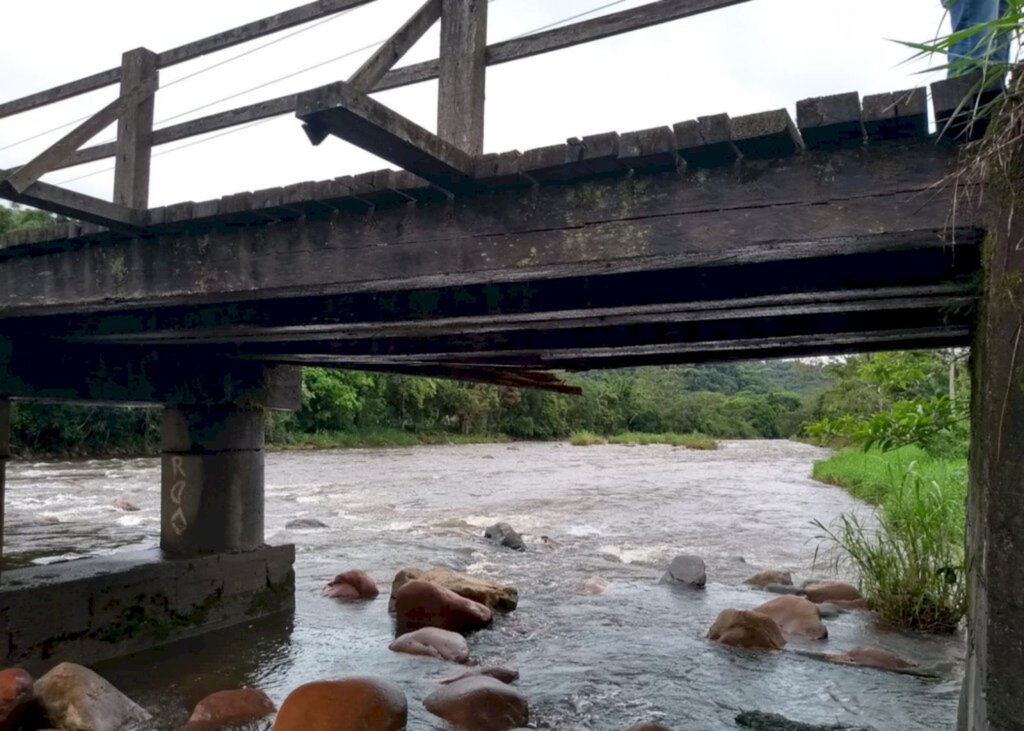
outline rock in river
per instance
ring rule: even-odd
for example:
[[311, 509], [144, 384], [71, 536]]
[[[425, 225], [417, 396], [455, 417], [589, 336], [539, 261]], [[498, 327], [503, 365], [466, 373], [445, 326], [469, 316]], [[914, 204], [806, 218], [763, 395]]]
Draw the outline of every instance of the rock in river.
[[721, 644], [742, 649], [763, 649], [780, 650], [785, 646], [786, 642], [778, 625], [769, 616], [753, 611], [726, 609], [719, 614], [708, 633], [708, 638]]
[[424, 705], [431, 713], [444, 719], [457, 728], [467, 731], [504, 731], [526, 725], [529, 720], [528, 702], [525, 697], [512, 687], [492, 677], [480, 675], [468, 677], [440, 687], [424, 699]]
[[806, 598], [815, 603], [830, 602], [852, 602], [862, 599], [861, 594], [855, 587], [848, 583], [835, 581], [810, 582], [803, 587]]
[[114, 498], [112, 505], [115, 509], [127, 512], [131, 512], [140, 511], [139, 507], [126, 498], [122, 497]]
[[33, 677], [26, 671], [19, 668], [12, 668], [0, 671], [0, 731], [12, 731], [19, 728], [19, 724], [33, 699]]
[[778, 714], [755, 711], [743, 711], [735, 719], [738, 726], [756, 731], [871, 731], [862, 727], [854, 727], [842, 724], [832, 724], [824, 725], [808, 724], [789, 720]]
[[255, 722], [274, 713], [276, 707], [267, 695], [259, 689], [243, 688], [216, 692], [201, 700], [195, 707], [189, 719], [188, 729], [218, 729], [224, 726]]
[[759, 572], [744, 581], [745, 584], [761, 588], [765, 588], [771, 585], [792, 586], [793, 584], [791, 572], [780, 569], [768, 569]]
[[489, 607], [455, 593], [450, 590], [426, 581], [414, 580], [403, 585], [394, 596], [396, 623], [399, 634], [425, 627], [434, 627], [462, 633], [471, 632], [488, 626], [493, 618], [493, 612]]
[[322, 596], [340, 599], [373, 599], [379, 595], [379, 591], [373, 579], [362, 570], [351, 570], [346, 572], [336, 575], [332, 581], [326, 585], [322, 591]]
[[694, 588], [704, 588], [706, 581], [706, 569], [705, 562], [698, 555], [680, 554], [673, 559], [659, 583], [669, 583], [682, 585]]
[[513, 529], [512, 526], [505, 522], [499, 522], [485, 529], [484, 536], [487, 540], [491, 541], [508, 548], [519, 551], [525, 551], [526, 547], [520, 534]]
[[839, 655], [829, 656], [829, 661], [886, 670], [899, 671], [918, 667], [915, 663], [886, 650], [873, 647], [858, 647]]
[[507, 684], [513, 682], [519, 678], [519, 670], [515, 666], [505, 665], [490, 665], [488, 666], [480, 666], [468, 669], [456, 675], [440, 680], [440, 684], [447, 684], [461, 680], [464, 678], [477, 675], [487, 675]]
[[34, 686], [35, 695], [51, 723], [57, 727], [77, 731], [126, 731], [138, 723], [150, 720], [150, 715], [103, 678], [88, 668], [68, 662], [59, 664], [39, 679]]
[[408, 710], [405, 694], [398, 686], [387, 680], [362, 677], [354, 677], [340, 680], [311, 682], [301, 686], [290, 693], [283, 703], [272, 731], [391, 731], [400, 731], [406, 728]]
[[470, 575], [447, 568], [436, 567], [426, 571], [414, 568], [406, 568], [399, 571], [393, 579], [389, 609], [394, 612], [395, 595], [407, 582], [414, 580], [425, 581], [453, 591], [461, 596], [483, 604], [496, 611], [503, 612], [511, 612], [516, 608], [518, 601], [518, 590], [514, 587], [502, 585], [484, 578]]
[[754, 608], [754, 611], [771, 617], [779, 627], [785, 635], [792, 635], [817, 639], [824, 639], [828, 637], [828, 631], [821, 618], [817, 605], [802, 597], [792, 596], [781, 596]]
[[434, 658], [459, 663], [466, 662], [469, 657], [469, 648], [464, 637], [457, 633], [432, 627], [427, 627], [408, 633], [404, 634], [394, 640], [389, 647], [392, 651]]
[[291, 530], [300, 529], [323, 529], [328, 527], [326, 524], [319, 520], [312, 518], [302, 518], [289, 521], [286, 523], [285, 528]]

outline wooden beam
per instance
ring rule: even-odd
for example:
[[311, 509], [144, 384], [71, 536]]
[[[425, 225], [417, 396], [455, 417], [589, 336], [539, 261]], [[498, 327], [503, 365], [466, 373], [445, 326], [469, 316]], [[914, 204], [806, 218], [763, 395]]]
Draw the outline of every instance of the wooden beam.
[[[158, 66], [163, 68], [187, 61], [308, 22], [367, 4], [374, 0], [318, 0], [308, 4], [173, 48], [158, 55]], [[0, 104], [0, 118], [43, 106], [102, 88], [121, 81], [122, 68], [118, 67], [40, 92]]]
[[484, 126], [485, 82], [487, 59], [487, 22], [488, 0], [443, 0], [439, 73], [438, 112], [438, 136], [471, 155], [480, 155], [483, 150]]
[[50, 212], [80, 220], [99, 224], [115, 229], [133, 229], [145, 223], [142, 213], [101, 199], [38, 181], [22, 192], [15, 190], [4, 180], [0, 185], [0, 198], [42, 209]]
[[[494, 44], [487, 47], [487, 65], [497, 65], [590, 42], [742, 3], [750, 0], [660, 0], [648, 4], [574, 24]], [[403, 67], [390, 71], [374, 90], [379, 91], [427, 81], [438, 77], [441, 63], [436, 59]]]
[[158, 64], [156, 54], [144, 48], [140, 48], [123, 54], [121, 87], [123, 96], [126, 89], [143, 88], [151, 91], [140, 97], [133, 97], [118, 118], [113, 199], [116, 204], [129, 208], [142, 210], [148, 208], [155, 89], [158, 85]]
[[34, 158], [7, 176], [4, 181], [17, 193], [21, 193], [44, 175], [58, 167], [82, 145], [115, 121], [129, 107], [142, 98], [152, 95], [156, 88], [155, 79], [145, 83], [134, 84], [121, 95]]
[[425, 4], [396, 31], [347, 81], [350, 86], [366, 93], [370, 92], [397, 61], [401, 59], [436, 22], [441, 16], [442, 0], [428, 0]]
[[297, 101], [296, 116], [313, 127], [329, 132], [417, 175], [423, 179], [449, 190], [470, 185], [473, 160], [471, 156], [344, 82], [337, 83], [300, 94]]

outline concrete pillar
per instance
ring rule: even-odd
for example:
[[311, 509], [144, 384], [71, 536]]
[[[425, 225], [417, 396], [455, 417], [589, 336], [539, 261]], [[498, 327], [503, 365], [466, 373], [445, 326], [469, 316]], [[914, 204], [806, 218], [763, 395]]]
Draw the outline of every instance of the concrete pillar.
[[225, 405], [208, 405], [168, 406], [163, 413], [161, 437], [162, 462], [161, 547], [166, 553], [177, 556], [191, 556], [208, 553], [254, 550], [264, 544], [264, 430], [262, 409]]
[[10, 401], [6, 399], [0, 398], [0, 560], [2, 560], [3, 552], [5, 494], [5, 481], [6, 467], [9, 457], [9, 450], [11, 414]]
[[972, 384], [970, 483], [968, 502], [968, 576], [969, 582], [968, 655], [959, 716], [959, 731], [983, 731], [1020, 728], [1024, 714], [1021, 672], [1024, 667], [1024, 448], [1024, 247], [1024, 195], [1024, 152], [1019, 150], [1015, 166], [999, 172], [1007, 180], [993, 180], [985, 196], [991, 206], [983, 262], [984, 288], [971, 358]]

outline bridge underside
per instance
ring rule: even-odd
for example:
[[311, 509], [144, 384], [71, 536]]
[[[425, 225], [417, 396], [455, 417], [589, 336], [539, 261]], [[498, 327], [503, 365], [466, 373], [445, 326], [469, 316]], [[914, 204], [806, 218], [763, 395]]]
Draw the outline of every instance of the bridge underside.
[[[394, 188], [360, 208], [360, 199], [321, 199], [233, 212], [209, 207], [213, 215], [152, 227], [138, 236], [98, 232], [0, 249], [0, 334], [7, 339], [7, 367], [0, 370], [0, 395], [66, 398], [78, 389], [86, 400], [126, 400], [110, 375], [130, 371], [129, 364], [160, 363], [167, 369], [216, 360], [322, 365], [556, 388], [557, 383], [538, 371], [838, 353], [876, 349], [966, 345], [971, 331], [982, 228], [969, 211], [951, 218], [953, 189], [940, 184], [955, 159], [955, 148], [928, 140], [881, 141], [858, 149], [818, 151], [710, 167], [660, 171], [655, 156], [648, 168], [600, 170], [585, 162], [510, 176], [487, 191], [415, 205]], [[160, 394], [143, 390], [130, 400], [151, 401]]]

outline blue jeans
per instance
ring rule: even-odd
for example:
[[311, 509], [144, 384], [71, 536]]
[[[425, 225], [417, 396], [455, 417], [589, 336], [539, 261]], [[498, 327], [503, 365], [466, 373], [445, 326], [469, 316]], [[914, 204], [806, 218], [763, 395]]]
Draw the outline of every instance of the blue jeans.
[[[979, 33], [953, 44], [950, 48], [948, 58], [950, 63], [970, 59], [980, 62], [1009, 64], [1010, 34], [995, 35], [989, 32]], [[953, 0], [948, 4], [954, 33], [966, 30], [980, 24], [988, 23], [1004, 16], [1008, 11], [1007, 0]], [[950, 77], [962, 69], [950, 69]]]

